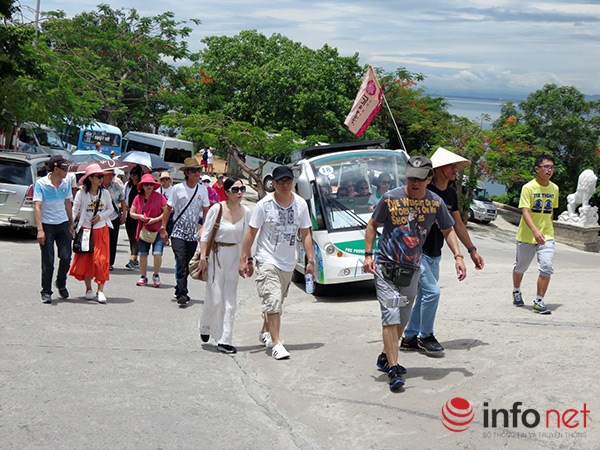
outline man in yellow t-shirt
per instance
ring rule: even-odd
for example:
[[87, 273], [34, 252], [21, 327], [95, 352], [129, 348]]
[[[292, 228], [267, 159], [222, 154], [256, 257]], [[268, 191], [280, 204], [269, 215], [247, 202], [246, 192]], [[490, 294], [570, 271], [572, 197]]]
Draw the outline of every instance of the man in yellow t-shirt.
[[516, 253], [516, 260], [513, 270], [513, 305], [519, 307], [524, 305], [520, 288], [522, 277], [536, 254], [539, 272], [536, 298], [533, 303], [533, 311], [542, 314], [552, 314], [544, 302], [544, 298], [553, 270], [554, 240], [553, 217], [553, 210], [558, 207], [559, 187], [550, 181], [554, 171], [554, 160], [552, 156], [543, 155], [536, 158], [534, 169], [537, 177], [524, 185], [522, 189], [519, 204], [522, 214], [516, 237], [517, 242]]

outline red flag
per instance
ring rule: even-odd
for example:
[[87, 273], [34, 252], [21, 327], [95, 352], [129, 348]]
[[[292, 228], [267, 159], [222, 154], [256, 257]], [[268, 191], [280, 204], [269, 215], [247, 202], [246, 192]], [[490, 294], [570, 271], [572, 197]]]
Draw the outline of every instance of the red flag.
[[351, 110], [343, 123], [348, 127], [350, 131], [358, 137], [360, 137], [371, 123], [380, 110], [383, 92], [375, 75], [375, 72], [370, 64], [368, 70], [363, 79], [362, 83]]

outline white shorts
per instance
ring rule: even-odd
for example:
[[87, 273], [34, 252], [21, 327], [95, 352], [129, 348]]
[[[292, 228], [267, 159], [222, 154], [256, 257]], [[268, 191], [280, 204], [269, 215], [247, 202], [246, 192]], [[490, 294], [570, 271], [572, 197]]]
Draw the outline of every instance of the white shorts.
[[514, 272], [521, 274], [525, 273], [532, 261], [534, 256], [537, 254], [538, 268], [540, 276], [546, 277], [550, 278], [553, 273], [553, 261], [555, 242], [554, 240], [548, 240], [542, 245], [528, 243], [517, 241], [516, 252], [516, 260], [513, 268]]

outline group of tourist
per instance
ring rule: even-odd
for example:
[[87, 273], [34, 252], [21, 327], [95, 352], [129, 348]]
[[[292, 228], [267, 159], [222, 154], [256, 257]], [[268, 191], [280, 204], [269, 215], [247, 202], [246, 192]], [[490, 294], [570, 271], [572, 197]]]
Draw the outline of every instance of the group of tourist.
[[[153, 251], [152, 285], [161, 287], [160, 272], [164, 246], [170, 244], [175, 257], [175, 298], [182, 307], [190, 301], [188, 283], [190, 262], [196, 254], [199, 258], [199, 272], [207, 276], [204, 306], [198, 326], [202, 342], [213, 339], [219, 352], [234, 354], [233, 333], [239, 276], [250, 277], [256, 272], [256, 288], [261, 301], [263, 322], [259, 334], [260, 343], [271, 350], [272, 357], [278, 360], [291, 357], [281, 337], [281, 314], [296, 262], [295, 241], [300, 236], [306, 255], [305, 272], [314, 276], [314, 249], [310, 232], [311, 224], [307, 203], [293, 191], [294, 174], [288, 166], [279, 166], [273, 172], [275, 191], [258, 201], [252, 213], [242, 202], [246, 188], [240, 179], [219, 177], [212, 187], [202, 173], [202, 167], [195, 158], [187, 158], [181, 168], [186, 181], [174, 186], [168, 173], [161, 173], [157, 182], [151, 174], [143, 174], [140, 165], [131, 169], [127, 185], [121, 190], [111, 170], [103, 170], [95, 163], [87, 167], [74, 200], [69, 184], [64, 180], [70, 163], [59, 155], [49, 159], [50, 173], [36, 182], [34, 200], [42, 265], [42, 302], [51, 303], [55, 242], [58, 250], [59, 266], [55, 285], [61, 298], [68, 298], [67, 273], [85, 283], [85, 299], [107, 303], [104, 288], [114, 264], [119, 226], [125, 224], [129, 239], [131, 256], [126, 268], [133, 270], [139, 263], [140, 277], [136, 285], [149, 285], [148, 256]], [[403, 386], [406, 369], [398, 363], [398, 349], [438, 353], [445, 350], [435, 337], [433, 327], [440, 296], [438, 280], [442, 246], [445, 240], [454, 256], [458, 281], [465, 279], [467, 273], [458, 240], [465, 246], [476, 269], [483, 269], [484, 262], [460, 217], [456, 190], [449, 186], [470, 161], [440, 147], [431, 158], [412, 156], [407, 164], [405, 185], [391, 190], [392, 177], [384, 173], [378, 176], [373, 215], [366, 228], [364, 270], [374, 274], [377, 298], [380, 304], [383, 342], [383, 352], [377, 357], [376, 368], [388, 373], [390, 389], [394, 391]], [[513, 274], [513, 305], [523, 306], [520, 285], [524, 273], [537, 254], [539, 266], [538, 291], [532, 310], [542, 314], [550, 313], [543, 300], [552, 272], [553, 241], [552, 212], [558, 201], [558, 188], [550, 180], [555, 165], [551, 156], [541, 156], [535, 161], [536, 178], [524, 186], [519, 205], [524, 214], [517, 235], [517, 251]], [[92, 230], [93, 252], [76, 254], [71, 265], [71, 240], [82, 229]], [[384, 227], [375, 249], [374, 245], [380, 224]], [[250, 251], [256, 239], [255, 256]], [[95, 294], [91, 282], [97, 285]]]

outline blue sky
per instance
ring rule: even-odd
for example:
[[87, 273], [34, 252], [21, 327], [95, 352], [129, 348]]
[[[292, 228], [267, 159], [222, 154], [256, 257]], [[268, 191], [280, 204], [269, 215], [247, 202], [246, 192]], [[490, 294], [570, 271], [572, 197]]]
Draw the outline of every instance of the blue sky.
[[[174, 12], [178, 20], [196, 18], [202, 21], [188, 40], [191, 50], [198, 50], [202, 47], [201, 39], [210, 35], [234, 35], [245, 29], [254, 29], [268, 36], [278, 33], [315, 49], [327, 44], [338, 49], [342, 57], [359, 53], [361, 62], [392, 71], [401, 66], [426, 75], [425, 86], [433, 95], [483, 96], [507, 99], [523, 97], [549, 83], [572, 85], [587, 95], [600, 94], [600, 0], [577, 1], [449, 0], [407, 0], [385, 1], [381, 0], [345, 1], [282, 0], [212, 1], [187, 2], [168, 0], [126, 0], [118, 3], [105, 1], [114, 8], [134, 8], [143, 15], [155, 15], [168, 10]], [[93, 10], [100, 1], [80, 0], [41, 0], [41, 11], [61, 9], [71, 16], [83, 11]], [[21, 0], [24, 17], [32, 18], [36, 0]]]

